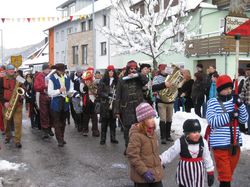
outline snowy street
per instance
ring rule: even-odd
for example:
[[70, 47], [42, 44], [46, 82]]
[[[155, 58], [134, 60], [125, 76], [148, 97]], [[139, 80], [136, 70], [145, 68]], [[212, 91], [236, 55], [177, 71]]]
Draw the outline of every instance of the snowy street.
[[[103, 147], [99, 143], [100, 139], [91, 136], [85, 137], [78, 133], [74, 127], [72, 120], [71, 125], [67, 125], [66, 130], [66, 137], [67, 145], [63, 148], [58, 148], [57, 143], [54, 137], [46, 141], [41, 140], [42, 133], [38, 130], [30, 128], [29, 120], [23, 119], [23, 136], [22, 141], [23, 145], [23, 149], [16, 149], [13, 143], [9, 145], [3, 145], [3, 138], [1, 135], [0, 166], [0, 187], [50, 187], [90, 187], [94, 186], [113, 187], [133, 187], [133, 184], [129, 178], [129, 170], [126, 157], [123, 156], [124, 146], [123, 134], [117, 128], [117, 137], [119, 141], [119, 145], [110, 144], [109, 139]], [[242, 152], [241, 158], [235, 173], [234, 178], [233, 187], [248, 187], [250, 182], [250, 177], [249, 172], [250, 164], [249, 160], [250, 152], [249, 148], [245, 146]], [[172, 187], [176, 186], [175, 179], [175, 172], [178, 158], [165, 169], [165, 177], [163, 181], [164, 186]], [[179, 112], [174, 115], [173, 131], [175, 129], [175, 140], [181, 132], [182, 122], [187, 117], [191, 118], [196, 116], [192, 114]], [[161, 145], [161, 152], [172, 144], [165, 146]], [[244, 139], [249, 146], [249, 137], [245, 137]], [[214, 186], [218, 186], [217, 180]]]

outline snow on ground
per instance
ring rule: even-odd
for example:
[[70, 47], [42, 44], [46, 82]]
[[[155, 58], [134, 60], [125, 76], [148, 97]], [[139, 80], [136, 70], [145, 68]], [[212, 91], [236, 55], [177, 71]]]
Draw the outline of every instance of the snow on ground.
[[[176, 131], [174, 132], [177, 136], [181, 136], [183, 134], [183, 130], [182, 128], [183, 122], [187, 119], [198, 119], [200, 121], [202, 129], [201, 134], [204, 136], [207, 125], [208, 124], [206, 119], [202, 118], [201, 118], [198, 116], [192, 111], [191, 113], [181, 112], [180, 111], [175, 113], [174, 113], [173, 117], [172, 130]], [[243, 142], [243, 146], [241, 148], [242, 151], [250, 150], [250, 135], [245, 135], [247, 134], [242, 133]]]
[[4, 160], [0, 160], [0, 171], [16, 170], [16, 171], [26, 167], [27, 166], [23, 163], [19, 163], [21, 164], [17, 163], [12, 163], [8, 161]]

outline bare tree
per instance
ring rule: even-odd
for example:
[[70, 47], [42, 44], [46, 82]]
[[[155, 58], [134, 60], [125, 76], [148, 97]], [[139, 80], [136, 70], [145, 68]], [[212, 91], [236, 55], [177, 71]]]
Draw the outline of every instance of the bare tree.
[[167, 41], [173, 38], [179, 33], [181, 33], [185, 35], [187, 26], [189, 24], [190, 20], [186, 11], [186, 0], [179, 0], [179, 4], [175, 6], [171, 6], [174, 0], [170, 0], [168, 5], [164, 7], [160, 2], [164, 2], [160, 0], [145, 0], [141, 1], [143, 8], [143, 12], [138, 9], [134, 9], [134, 0], [111, 0], [114, 11], [114, 17], [110, 18], [114, 24], [114, 28], [105, 28], [99, 29], [102, 33], [109, 37], [112, 43], [120, 48], [119, 53], [133, 53], [137, 52], [142, 53], [152, 58], [154, 68], [157, 68], [157, 58], [161, 55], [165, 53], [174, 52], [178, 52], [184, 49], [184, 42], [174, 43], [169, 45], [165, 45]]
[[239, 16], [246, 17], [245, 11], [247, 7], [247, 4], [249, 0], [230, 0], [230, 2], [229, 15], [234, 16]]

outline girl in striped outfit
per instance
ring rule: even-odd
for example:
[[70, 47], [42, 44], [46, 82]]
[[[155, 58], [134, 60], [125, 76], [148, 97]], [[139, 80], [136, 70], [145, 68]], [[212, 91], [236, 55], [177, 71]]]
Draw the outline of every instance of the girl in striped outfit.
[[206, 140], [200, 135], [201, 127], [199, 121], [196, 119], [187, 119], [183, 125], [183, 129], [184, 135], [180, 138], [176, 140], [173, 146], [160, 155], [162, 165], [165, 165], [171, 162], [176, 156], [180, 155], [180, 160], [177, 169], [176, 178], [177, 184], [178, 182], [179, 187], [204, 187], [205, 172], [207, 175], [208, 186], [212, 186], [214, 182], [214, 167], [208, 147]]
[[[240, 154], [240, 147], [242, 144], [242, 139], [241, 134], [239, 130], [239, 126], [233, 123], [236, 119], [238, 122], [243, 124], [247, 122], [248, 114], [245, 106], [235, 94], [233, 97], [232, 92], [233, 84], [232, 79], [226, 75], [222, 75], [217, 78], [216, 86], [219, 97], [210, 99], [208, 102], [206, 117], [209, 125], [210, 123], [211, 130], [209, 138], [210, 146], [214, 153], [214, 157], [218, 174], [218, 179], [220, 182], [220, 187], [231, 187], [232, 176], [235, 169], [239, 160]], [[237, 106], [237, 110], [236, 111], [235, 106]]]

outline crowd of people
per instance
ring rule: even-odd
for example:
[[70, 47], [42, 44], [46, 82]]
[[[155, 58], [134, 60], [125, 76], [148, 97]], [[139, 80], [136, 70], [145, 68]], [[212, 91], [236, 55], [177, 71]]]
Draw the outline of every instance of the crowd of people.
[[[210, 66], [204, 74], [203, 64], [197, 64], [193, 79], [189, 70], [163, 64], [158, 65], [158, 71], [152, 71], [150, 64], [139, 64], [132, 59], [120, 72], [112, 65], [108, 66], [103, 75], [91, 67], [86, 68], [76, 67], [75, 72], [68, 73], [65, 65], [61, 63], [51, 66], [44, 64], [41, 72], [37, 72], [33, 75], [29, 73], [24, 75], [21, 71], [16, 71], [13, 65], [9, 64], [5, 67], [0, 68], [0, 114], [0, 129], [5, 137], [5, 144], [10, 144], [13, 136], [16, 148], [21, 148], [23, 101], [25, 100], [26, 108], [29, 112], [31, 127], [41, 129], [43, 141], [55, 135], [59, 147], [64, 147], [66, 143], [65, 132], [66, 122], [70, 123], [70, 117], [72, 117], [77, 131], [87, 138], [90, 130], [89, 125], [90, 119], [92, 136], [100, 138], [100, 145], [106, 145], [108, 126], [110, 134], [110, 143], [117, 144], [119, 143], [116, 137], [116, 129], [119, 125], [124, 135], [125, 148], [124, 153], [131, 165], [131, 177], [136, 187], [162, 187], [163, 169], [178, 155], [180, 159], [177, 170], [176, 181], [180, 187], [203, 187], [206, 172], [209, 187], [213, 185], [214, 179], [214, 167], [209, 148], [213, 151], [220, 187], [229, 187], [232, 180], [232, 176], [239, 159], [242, 140], [240, 131], [250, 135], [250, 128], [247, 129], [245, 125], [248, 121], [250, 98], [250, 66], [245, 72], [241, 69], [239, 70], [238, 89], [238, 95], [235, 91], [234, 81], [227, 75], [219, 75], [214, 66]], [[201, 128], [198, 119], [187, 119], [183, 125], [183, 135], [175, 141], [171, 136], [171, 131], [173, 113], [180, 110], [191, 112], [192, 107], [197, 115], [207, 119], [208, 125], [205, 137], [200, 136]], [[155, 117], [159, 115], [160, 139], [161, 144], [167, 144], [167, 142], [174, 142], [173, 146], [160, 155], [158, 140], [155, 132], [156, 126]], [[8, 112], [10, 118], [6, 117]], [[101, 127], [99, 131], [98, 122]]]

